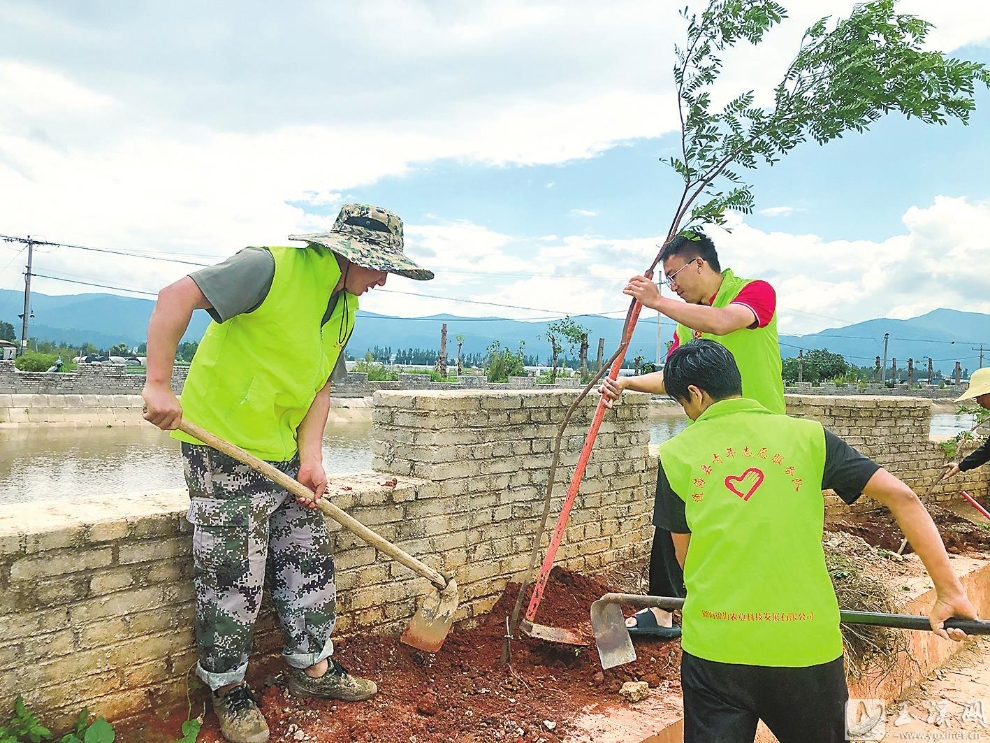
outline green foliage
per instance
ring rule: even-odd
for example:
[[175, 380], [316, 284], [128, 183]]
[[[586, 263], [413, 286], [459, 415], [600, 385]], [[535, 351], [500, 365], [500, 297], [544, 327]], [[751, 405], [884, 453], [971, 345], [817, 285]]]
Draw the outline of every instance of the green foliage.
[[132, 354], [129, 346], [123, 343], [119, 343], [110, 347], [107, 355], [116, 356], [128, 356]]
[[410, 369], [402, 371], [403, 373], [423, 375], [429, 375], [432, 382], [457, 382], [457, 376], [445, 377], [438, 372], [433, 370], [421, 369]]
[[18, 695], [15, 701], [14, 710], [14, 715], [8, 724], [4, 727], [0, 727], [0, 743], [40, 743], [51, 739], [51, 732], [40, 724], [37, 718], [27, 709], [22, 697]]
[[580, 350], [582, 376], [586, 373], [587, 365], [588, 334], [590, 330], [577, 323], [568, 315], [549, 324], [546, 336], [551, 345], [551, 380], [555, 381], [557, 374], [558, 358], [566, 343], [572, 356], [576, 345]]
[[191, 341], [189, 342], [183, 342], [179, 344], [176, 350], [176, 361], [191, 363], [200, 343], [197, 341]]
[[56, 363], [56, 355], [34, 352], [28, 352], [16, 358], [14, 363], [16, 368], [21, 371], [28, 372], [43, 372]]
[[849, 17], [832, 23], [825, 17], [806, 30], [799, 51], [774, 90], [774, 104], [767, 109], [755, 104], [754, 91], [740, 93], [719, 111], [712, 111], [711, 89], [723, 71], [722, 53], [742, 39], [757, 45], [767, 32], [786, 17], [786, 8], [772, 0], [711, 0], [699, 17], [685, 8], [681, 14], [688, 22], [687, 46], [676, 48], [677, 62], [673, 70], [682, 128], [681, 155], [662, 159], [686, 184], [672, 224], [671, 235], [691, 225], [726, 224], [726, 211], [753, 212], [754, 199], [750, 186], [743, 184], [735, 168], [755, 169], [762, 161], [771, 165], [796, 146], [811, 139], [822, 145], [852, 130], [863, 132], [884, 114], [897, 111], [927, 123], [946, 124], [951, 117], [968, 124], [977, 82], [990, 86], [990, 72], [982, 64], [949, 58], [939, 52], [922, 50], [931, 25], [915, 16], [896, 14], [895, 0], [880, 0], [857, 4]]
[[[18, 696], [15, 701], [14, 716], [5, 727], [0, 727], [0, 743], [39, 743], [53, 739], [51, 732], [40, 724], [36, 716], [27, 709], [22, 697]], [[90, 722], [89, 709], [82, 709], [73, 728], [60, 739], [59, 743], [114, 743], [116, 735], [111, 725], [101, 716]]]
[[202, 724], [199, 719], [187, 719], [181, 726], [182, 737], [174, 742], [176, 743], [195, 743]]
[[521, 376], [525, 375], [524, 364], [524, 341], [520, 341], [518, 351], [514, 353], [507, 348], [503, 348], [497, 340], [488, 346], [485, 370], [488, 382], [507, 382], [510, 376]]
[[84, 709], [80, 715], [74, 730], [62, 738], [60, 743], [114, 743], [116, 735], [112, 727], [104, 718], [100, 717], [88, 724], [89, 711]]
[[959, 454], [964, 444], [972, 442], [974, 438], [973, 431], [990, 426], [990, 411], [978, 406], [971, 406], [963, 404], [957, 407], [956, 415], [973, 415], [975, 419], [973, 427], [969, 430], [959, 432], [952, 438], [938, 444], [945, 456], [947, 461], [955, 460]]
[[[802, 376], [803, 381], [815, 384], [825, 381], [832, 381], [838, 384], [846, 384], [854, 378], [855, 369], [847, 363], [841, 354], [828, 352], [827, 349], [815, 349], [804, 354]], [[782, 360], [782, 377], [786, 383], [795, 383], [798, 379], [798, 371], [799, 361], [796, 357]]]
[[17, 337], [16, 338], [14, 326], [10, 323], [5, 321], [0, 321], [0, 340], [6, 340], [12, 342], [16, 341]]
[[355, 365], [354, 371], [360, 373], [366, 373], [368, 376], [368, 381], [398, 381], [398, 373], [390, 370], [382, 364], [366, 360], [358, 360]]

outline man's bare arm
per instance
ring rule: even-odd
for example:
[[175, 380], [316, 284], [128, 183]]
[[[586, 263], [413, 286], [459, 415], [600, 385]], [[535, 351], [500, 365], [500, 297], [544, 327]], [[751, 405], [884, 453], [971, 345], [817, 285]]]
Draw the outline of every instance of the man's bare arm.
[[182, 417], [182, 409], [171, 388], [171, 378], [177, 346], [187, 328], [194, 309], [209, 309], [211, 305], [197, 285], [188, 275], [160, 291], [149, 322], [147, 345], [147, 379], [142, 393], [146, 410], [143, 417], [165, 431], [176, 428]]

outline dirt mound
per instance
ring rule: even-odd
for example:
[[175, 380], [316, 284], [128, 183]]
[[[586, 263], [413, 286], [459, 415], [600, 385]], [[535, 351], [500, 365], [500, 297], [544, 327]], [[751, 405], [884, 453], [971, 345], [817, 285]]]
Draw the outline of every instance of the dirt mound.
[[[281, 678], [263, 690], [262, 707], [271, 728], [273, 741], [309, 740], [323, 743], [351, 741], [400, 741], [412, 743], [487, 741], [518, 741], [556, 743], [566, 736], [570, 723], [583, 710], [604, 703], [623, 703], [617, 692], [625, 681], [640, 680], [679, 695], [679, 642], [637, 642], [639, 659], [633, 663], [603, 672], [594, 644], [589, 617], [590, 603], [613, 589], [596, 580], [555, 567], [547, 587], [537, 619], [540, 623], [579, 630], [590, 644], [583, 648], [558, 646], [524, 637], [513, 640], [511, 666], [501, 662], [507, 618], [511, 613], [519, 587], [512, 583], [478, 627], [452, 630], [440, 652], [428, 655], [399, 643], [397, 638], [374, 636], [346, 638], [338, 643], [334, 657], [352, 672], [378, 681], [381, 692], [369, 702], [352, 704], [314, 700], [298, 700], [288, 696]], [[222, 741], [211, 713], [197, 741], [215, 743]]]
[[[948, 552], [955, 554], [965, 554], [976, 553], [984, 555], [990, 553], [990, 530], [957, 515], [943, 507], [936, 504], [928, 504], [927, 507], [934, 520]], [[838, 518], [829, 520], [828, 529], [842, 531], [859, 536], [872, 546], [892, 551], [897, 551], [904, 537], [892, 515], [887, 509], [863, 513], [847, 513]], [[907, 554], [912, 552], [908, 545], [903, 552]]]

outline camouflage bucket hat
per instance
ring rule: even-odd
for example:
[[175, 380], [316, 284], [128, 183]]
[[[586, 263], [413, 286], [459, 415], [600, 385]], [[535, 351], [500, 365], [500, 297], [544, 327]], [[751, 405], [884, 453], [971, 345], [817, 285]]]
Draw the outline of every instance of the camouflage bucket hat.
[[403, 250], [403, 221], [394, 213], [373, 205], [347, 204], [341, 208], [334, 225], [329, 232], [295, 235], [290, 235], [288, 239], [307, 242], [311, 245], [321, 245], [362, 267], [388, 272], [416, 280], [429, 280], [434, 278], [434, 273], [421, 267], [405, 256]]

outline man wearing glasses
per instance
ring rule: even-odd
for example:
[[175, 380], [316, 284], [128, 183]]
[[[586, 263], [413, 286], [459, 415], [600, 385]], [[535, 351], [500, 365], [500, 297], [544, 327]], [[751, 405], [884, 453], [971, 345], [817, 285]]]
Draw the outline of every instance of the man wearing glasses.
[[[741, 372], [743, 397], [754, 400], [773, 413], [784, 414], [785, 409], [774, 289], [766, 281], [737, 278], [731, 269], [721, 270], [715, 246], [709, 237], [699, 234], [691, 237], [681, 234], [671, 240], [660, 255], [665, 277], [662, 282], [683, 301], [662, 296], [658, 285], [641, 275], [633, 276], [622, 292], [677, 322], [673, 343], [667, 356], [680, 346], [699, 338], [715, 340], [730, 350]], [[650, 560], [650, 595], [683, 596], [683, 574], [676, 560], [670, 533], [657, 525]], [[600, 389], [609, 406], [626, 390], [664, 395], [663, 371], [634, 377], [605, 378]], [[645, 609], [626, 620], [631, 634], [671, 639], [679, 636], [681, 628], [673, 626], [671, 614], [659, 609]]]

